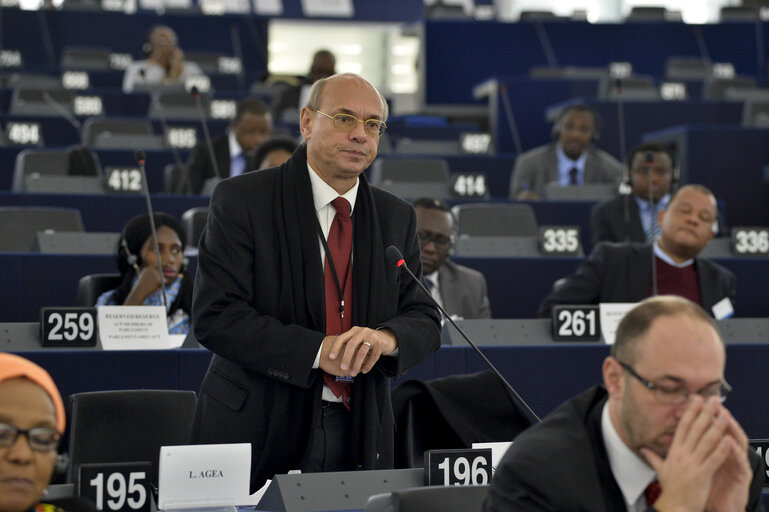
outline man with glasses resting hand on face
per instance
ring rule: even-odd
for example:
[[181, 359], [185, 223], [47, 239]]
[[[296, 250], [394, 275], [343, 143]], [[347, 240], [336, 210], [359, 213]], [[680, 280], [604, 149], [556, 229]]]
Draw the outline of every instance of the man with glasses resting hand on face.
[[306, 472], [393, 468], [394, 462], [394, 430], [389, 381], [421, 361], [440, 346], [439, 316], [414, 281], [400, 275], [400, 268], [385, 259], [385, 248], [395, 246], [418, 276], [422, 276], [414, 209], [407, 202], [369, 185], [362, 173], [376, 157], [379, 138], [386, 128], [387, 104], [381, 94], [366, 80], [355, 74], [341, 74], [316, 81], [301, 112], [300, 127], [304, 142], [283, 165], [222, 180], [213, 192], [207, 224], [201, 237], [193, 305], [193, 328], [198, 341], [215, 353], [201, 388], [191, 439], [198, 443], [252, 443], [252, 491], [274, 475], [296, 469]]
[[483, 510], [487, 511], [655, 511], [720, 512], [762, 511], [761, 492], [763, 469], [760, 458], [748, 445], [747, 436], [723, 404], [731, 388], [724, 380], [725, 348], [712, 319], [697, 305], [681, 297], [661, 296], [644, 300], [620, 321], [610, 356], [605, 359], [602, 370], [604, 386], [596, 386], [567, 401], [537, 425], [519, 435], [498, 466]]
[[471, 319], [491, 317], [486, 281], [483, 274], [473, 269], [457, 264], [450, 259], [449, 254], [455, 238], [455, 220], [448, 206], [443, 201], [432, 198], [420, 198], [412, 202], [417, 215], [417, 230], [420, 241], [422, 266], [426, 283], [436, 301], [443, 306], [452, 317]]

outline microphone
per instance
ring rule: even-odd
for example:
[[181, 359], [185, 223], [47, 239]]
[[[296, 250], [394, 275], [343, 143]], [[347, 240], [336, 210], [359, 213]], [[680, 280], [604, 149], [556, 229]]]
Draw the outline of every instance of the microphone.
[[212, 166], [213, 167], [216, 179], [220, 181], [222, 179], [222, 175], [219, 169], [215, 156], [212, 143], [212, 140], [209, 133], [205, 117], [205, 113], [203, 108], [199, 89], [194, 85], [190, 88], [190, 92], [195, 99], [208, 151]]
[[145, 166], [146, 158], [145, 152], [141, 149], [137, 149], [134, 155], [142, 176], [143, 185], [143, 190], [146, 202], [147, 211], [149, 215], [150, 224], [155, 254], [156, 254], [158, 269], [160, 274], [161, 284], [160, 288], [162, 293], [163, 305], [167, 316], [168, 310], [168, 299], [166, 294], [165, 283], [159, 246], [154, 218], [154, 214], [149, 191]]
[[[617, 93], [617, 109], [618, 131], [620, 154], [620, 161], [626, 164], [628, 168], [628, 184], [631, 190], [623, 196], [623, 215], [625, 226], [625, 242], [630, 242], [630, 219], [629, 204], [630, 196], [633, 192], [632, 188], [631, 171], [632, 162], [626, 162], [627, 157], [626, 154], [625, 127], [624, 114], [624, 107], [622, 95], [623, 91], [622, 78], [616, 78], [614, 82]], [[622, 184], [619, 191], [623, 190]]]
[[[175, 164], [183, 172], [182, 181], [181, 192], [189, 191], [191, 193], [191, 185], [187, 168], [182, 162], [177, 148], [173, 145], [169, 144]], [[164, 135], [168, 137], [169, 129], [164, 112], [164, 107], [161, 102], [157, 101], [155, 111], [160, 122]], [[146, 69], [142, 67], [139, 71], [142, 81], [146, 82]], [[175, 193], [178, 190], [171, 190]]]
[[61, 117], [67, 121], [77, 132], [79, 135], [82, 125], [63, 105], [52, 97], [49, 92], [44, 90], [41, 94], [42, 99]]
[[[648, 150], [645, 154], [645, 162], [647, 169], [648, 192], [648, 196], [651, 219], [650, 220], [650, 230], [652, 235], [654, 232], [654, 225], [657, 220], [655, 217], [656, 208], [654, 207], [652, 183], [652, 177], [654, 161], [654, 153]], [[656, 258], [652, 244], [651, 258], [652, 288], [652, 296], [657, 296], [658, 294], [657, 272], [656, 265]], [[654, 244], [654, 239], [651, 243]]]
[[520, 155], [523, 151], [517, 127], [510, 102], [510, 101], [507, 95], [507, 87], [501, 84], [498, 86], [500, 95], [504, 107], [507, 120], [510, 126], [510, 130], [517, 155]]
[[506, 389], [511, 393], [513, 398], [523, 409], [530, 419], [536, 422], [540, 422], [540, 419], [509, 383], [488, 359], [480, 349], [466, 334], [457, 324], [445, 310], [433, 297], [431, 293], [427, 288], [411, 271], [406, 264], [401, 252], [394, 246], [390, 245], [385, 252], [386, 257], [389, 262], [401, 268], [406, 270], [407, 273], [427, 296], [432, 304], [436, 306], [444, 316], [462, 336], [500, 380]]

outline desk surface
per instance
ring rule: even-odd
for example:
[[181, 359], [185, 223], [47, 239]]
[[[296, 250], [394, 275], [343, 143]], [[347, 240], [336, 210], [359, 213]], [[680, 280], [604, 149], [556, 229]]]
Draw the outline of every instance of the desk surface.
[[[125, 389], [171, 389], [198, 390], [211, 356], [210, 351], [199, 349], [182, 349], [167, 351], [38, 351], [20, 353], [47, 369], [59, 386], [63, 395], [86, 391]], [[609, 346], [597, 344], [554, 344], [543, 346], [526, 346], [488, 347], [484, 349], [487, 356], [537, 414], [541, 417], [580, 391], [601, 382], [601, 365], [609, 350]], [[769, 374], [766, 370], [766, 363], [769, 359], [769, 344], [728, 344], [725, 378], [734, 388], [727, 405], [751, 438], [769, 438], [769, 392]], [[415, 367], [402, 379], [394, 384], [410, 379], [428, 380], [444, 376], [478, 372], [486, 368], [472, 348], [460, 346], [445, 346]]]

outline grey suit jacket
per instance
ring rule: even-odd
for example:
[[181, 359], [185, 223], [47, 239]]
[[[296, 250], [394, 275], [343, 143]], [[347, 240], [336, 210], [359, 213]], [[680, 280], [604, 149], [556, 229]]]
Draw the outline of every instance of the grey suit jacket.
[[438, 278], [441, 295], [444, 307], [449, 314], [461, 316], [466, 319], [491, 318], [491, 314], [485, 278], [483, 274], [473, 269], [455, 263], [450, 260], [446, 260], [439, 270]]
[[[517, 158], [512, 172], [509, 196], [514, 199], [523, 190], [530, 190], [543, 197], [545, 185], [558, 179], [557, 143], [550, 144], [534, 148], [522, 154]], [[587, 154], [585, 165], [584, 183], [588, 184], [607, 183], [614, 183], [619, 184], [623, 174], [623, 165], [608, 153], [590, 145], [586, 150]]]

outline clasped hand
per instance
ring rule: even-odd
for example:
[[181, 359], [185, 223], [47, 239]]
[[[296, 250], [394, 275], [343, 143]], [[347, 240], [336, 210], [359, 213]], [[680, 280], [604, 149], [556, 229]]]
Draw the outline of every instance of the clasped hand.
[[667, 455], [664, 459], [648, 448], [641, 448], [641, 452], [657, 474], [662, 493], [654, 506], [658, 511], [725, 512], [744, 511], [747, 503], [752, 473], [747, 453], [748, 441], [746, 434], [725, 407], [713, 396], [706, 400], [694, 394], [678, 424]]
[[382, 356], [390, 355], [397, 347], [397, 341], [392, 331], [385, 329], [376, 330], [357, 326], [339, 335], [329, 335], [324, 338], [322, 345], [319, 367], [329, 374], [340, 376], [349, 376], [354, 377], [360, 373], [368, 373]]

